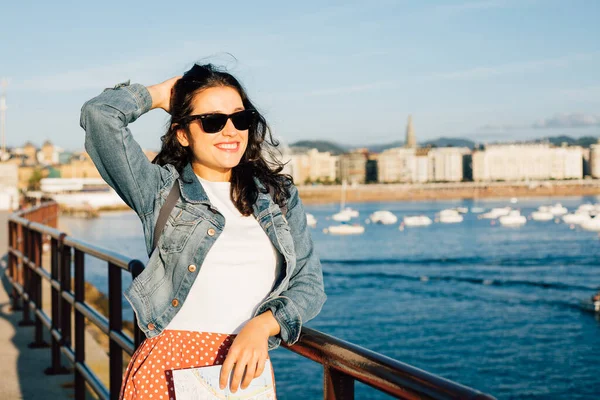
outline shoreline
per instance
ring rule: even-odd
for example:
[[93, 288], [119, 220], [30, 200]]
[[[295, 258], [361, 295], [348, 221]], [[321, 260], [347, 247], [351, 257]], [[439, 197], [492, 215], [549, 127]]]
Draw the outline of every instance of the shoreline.
[[[414, 184], [370, 184], [351, 186], [346, 189], [346, 203], [363, 202], [454, 200], [491, 198], [536, 197], [600, 196], [600, 180], [574, 180], [572, 181], [501, 182], [469, 182]], [[337, 185], [323, 186], [297, 186], [304, 204], [322, 204], [339, 203], [342, 195], [342, 185]]]

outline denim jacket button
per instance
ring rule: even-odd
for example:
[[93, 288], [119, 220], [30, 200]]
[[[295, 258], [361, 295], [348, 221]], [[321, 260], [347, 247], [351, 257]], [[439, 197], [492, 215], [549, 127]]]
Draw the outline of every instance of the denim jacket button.
[[149, 323], [147, 326], [147, 328], [151, 331], [155, 329], [155, 325], [153, 323]]
[[188, 267], [188, 271], [193, 273], [194, 272], [195, 272], [197, 267], [196, 266], [192, 264], [193, 265], [189, 265]]
[[173, 307], [178, 307], [179, 303], [178, 299], [173, 299], [171, 304], [172, 304]]
[[207, 232], [209, 236], [214, 236], [215, 234], [215, 230], [213, 228], [209, 228]]

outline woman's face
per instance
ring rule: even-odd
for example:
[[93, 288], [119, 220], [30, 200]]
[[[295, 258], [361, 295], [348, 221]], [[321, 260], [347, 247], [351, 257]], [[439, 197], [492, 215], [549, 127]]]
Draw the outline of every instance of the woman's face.
[[[189, 123], [190, 141], [183, 129], [179, 130], [177, 136], [181, 145], [185, 147], [191, 147], [193, 158], [192, 166], [196, 174], [209, 181], [229, 181], [231, 176], [231, 169], [238, 165], [246, 149], [248, 141], [248, 130], [238, 131], [229, 118], [224, 128], [219, 132], [212, 134], [205, 133], [199, 120]], [[196, 94], [192, 104], [192, 115], [215, 113], [231, 114], [245, 109], [238, 91], [230, 87], [219, 86], [206, 89]]]

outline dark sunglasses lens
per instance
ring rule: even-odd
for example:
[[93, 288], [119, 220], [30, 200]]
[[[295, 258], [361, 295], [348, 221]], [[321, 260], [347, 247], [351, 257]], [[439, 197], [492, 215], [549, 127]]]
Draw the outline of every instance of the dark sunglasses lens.
[[227, 116], [223, 114], [216, 114], [212, 115], [208, 115], [201, 119], [202, 125], [204, 132], [209, 133], [216, 133], [222, 130], [225, 125], [227, 120]]
[[254, 117], [254, 112], [251, 110], [244, 110], [231, 115], [232, 122], [236, 129], [241, 130], [245, 130], [249, 129]]

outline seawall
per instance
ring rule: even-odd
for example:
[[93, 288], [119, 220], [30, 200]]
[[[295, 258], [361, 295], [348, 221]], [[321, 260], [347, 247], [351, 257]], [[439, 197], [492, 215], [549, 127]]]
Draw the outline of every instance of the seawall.
[[[405, 184], [369, 184], [348, 186], [346, 192], [346, 202], [410, 201], [417, 200], [440, 200], [492, 198], [531, 197], [593, 196], [600, 195], [600, 180], [571, 180], [567, 181], [504, 182], [467, 182], [445, 183]], [[322, 185], [308, 186], [299, 186], [299, 191], [304, 204], [315, 204], [336, 203], [340, 202], [342, 191], [342, 185]]]

